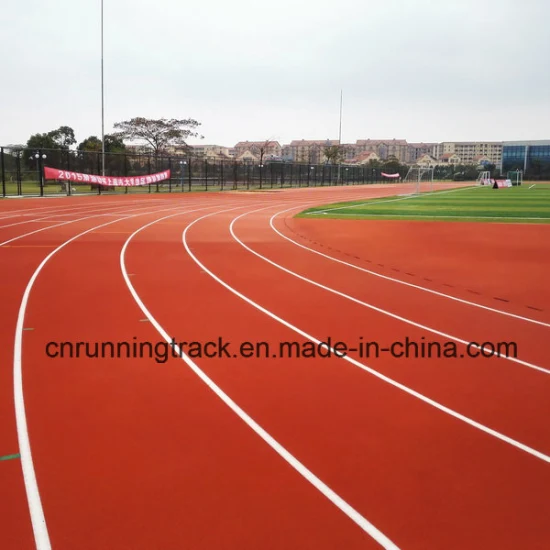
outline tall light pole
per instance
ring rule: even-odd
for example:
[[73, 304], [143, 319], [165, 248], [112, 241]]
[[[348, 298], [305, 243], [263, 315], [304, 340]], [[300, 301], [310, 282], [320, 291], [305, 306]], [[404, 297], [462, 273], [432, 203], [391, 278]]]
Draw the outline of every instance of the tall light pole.
[[339, 132], [339, 143], [341, 146], [341, 142], [342, 124], [342, 108], [343, 96], [343, 92], [341, 89], [340, 108], [340, 113]]
[[[341, 89], [340, 106], [340, 111], [339, 132], [339, 144], [340, 154], [342, 150], [342, 148], [341, 150], [342, 144], [341, 140], [342, 124], [342, 106], [343, 96], [343, 92]], [[341, 161], [341, 153], [339, 156], [338, 172], [338, 176], [337, 181], [340, 181]]]
[[104, 74], [103, 51], [103, 0], [101, 0], [101, 114], [102, 122], [101, 120], [102, 128], [102, 176], [105, 176], [105, 146], [104, 123]]

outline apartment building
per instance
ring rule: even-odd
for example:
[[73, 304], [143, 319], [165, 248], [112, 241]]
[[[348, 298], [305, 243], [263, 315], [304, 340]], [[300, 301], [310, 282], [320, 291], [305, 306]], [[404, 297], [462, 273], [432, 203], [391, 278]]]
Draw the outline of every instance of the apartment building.
[[407, 148], [407, 163], [413, 164], [424, 155], [429, 155], [432, 157], [437, 157], [437, 151], [438, 143], [420, 143], [408, 143]]
[[435, 157], [441, 159], [445, 154], [457, 155], [460, 159], [460, 164], [476, 164], [476, 158], [485, 158], [497, 166], [501, 164], [502, 158], [502, 142], [443, 142], [437, 145]]
[[217, 145], [205, 145], [202, 144], [198, 145], [190, 145], [189, 148], [193, 151], [193, 156], [214, 160], [222, 160], [230, 158], [230, 151], [228, 147]]
[[320, 164], [325, 162], [326, 158], [324, 154], [324, 149], [333, 146], [340, 144], [339, 140], [305, 140], [293, 140], [290, 144], [283, 147], [283, 158], [296, 162], [300, 162], [312, 164]]
[[405, 163], [408, 161], [408, 145], [406, 140], [400, 139], [385, 140], [381, 139], [369, 139], [365, 140], [357, 140], [355, 146], [355, 155], [358, 155], [364, 152], [373, 152], [377, 154], [380, 159], [384, 160], [391, 156], [396, 157], [400, 162]]
[[282, 157], [282, 146], [276, 141], [264, 140], [266, 141], [242, 141], [237, 143], [234, 147], [235, 153], [235, 157], [238, 158], [248, 151], [255, 157], [259, 158], [262, 157], [265, 159], [272, 157]]

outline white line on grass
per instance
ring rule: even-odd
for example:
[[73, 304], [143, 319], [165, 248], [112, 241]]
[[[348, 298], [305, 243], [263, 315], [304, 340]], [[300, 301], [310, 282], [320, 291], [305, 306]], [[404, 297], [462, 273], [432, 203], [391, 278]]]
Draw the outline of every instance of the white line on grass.
[[379, 204], [392, 202], [406, 200], [413, 198], [427, 197], [431, 197], [454, 192], [463, 190], [468, 189], [472, 189], [476, 187], [459, 187], [461, 188], [451, 189], [452, 190], [439, 191], [435, 193], [429, 193], [413, 194], [405, 196], [400, 196], [400, 198], [384, 200], [369, 200], [368, 202], [360, 203], [338, 207], [331, 208], [323, 210], [304, 213], [310, 215], [323, 214], [334, 210], [338, 210], [358, 207], [363, 206], [370, 206]]
[[[374, 214], [367, 213], [363, 214], [359, 213], [341, 213], [337, 216], [370, 216], [378, 218], [403, 218], [420, 217], [434, 219], [440, 218], [449, 219], [506, 219], [529, 220], [550, 220], [550, 217], [527, 217], [505, 216], [479, 216], [474, 214], [470, 214], [462, 216], [450, 215], [415, 214], [382, 214], [372, 213]], [[316, 214], [317, 212], [312, 213], [306, 213], [309, 214]], [[322, 212], [323, 214], [327, 214], [327, 212]]]

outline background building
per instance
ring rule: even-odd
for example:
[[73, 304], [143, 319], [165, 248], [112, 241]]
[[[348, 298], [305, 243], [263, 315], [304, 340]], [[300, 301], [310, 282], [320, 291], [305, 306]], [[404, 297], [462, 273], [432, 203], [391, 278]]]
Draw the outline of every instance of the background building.
[[440, 160], [445, 154], [457, 155], [460, 160], [460, 164], [467, 164], [471, 165], [476, 164], [476, 158], [481, 157], [489, 159], [491, 163], [500, 166], [502, 158], [502, 142], [441, 142], [436, 148], [435, 157]]
[[535, 141], [503, 142], [501, 171], [504, 175], [509, 171], [518, 170], [522, 170], [526, 176], [536, 179], [550, 179], [550, 140], [537, 140]]

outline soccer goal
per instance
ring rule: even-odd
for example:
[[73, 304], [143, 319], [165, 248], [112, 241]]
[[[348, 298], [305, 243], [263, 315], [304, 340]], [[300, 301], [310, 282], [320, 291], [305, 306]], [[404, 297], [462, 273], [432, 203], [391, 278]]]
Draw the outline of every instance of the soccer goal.
[[415, 193], [420, 193], [422, 189], [426, 190], [428, 187], [430, 191], [433, 191], [433, 187], [434, 167], [411, 166], [408, 171], [406, 176], [403, 181], [407, 183], [415, 183]]
[[523, 181], [523, 171], [519, 170], [514, 170], [516, 171], [511, 171], [507, 172], [507, 179], [511, 181], [513, 187], [514, 186], [521, 186]]
[[489, 171], [481, 171], [476, 181], [477, 185], [492, 185], [493, 181], [491, 178], [491, 172]]

